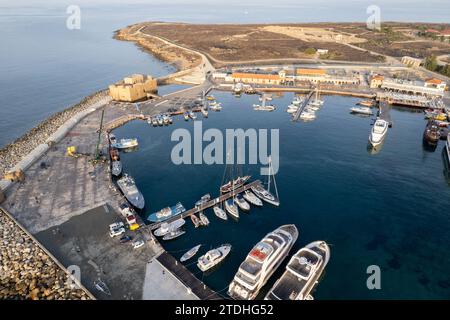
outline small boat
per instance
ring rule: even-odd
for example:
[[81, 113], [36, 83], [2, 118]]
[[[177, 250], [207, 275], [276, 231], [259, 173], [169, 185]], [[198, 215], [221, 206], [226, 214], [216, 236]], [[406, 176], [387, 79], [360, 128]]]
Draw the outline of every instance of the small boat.
[[178, 229], [177, 230], [170, 232], [163, 237], [163, 240], [171, 240], [176, 238], [184, 234], [185, 232], [184, 230]]
[[119, 176], [121, 174], [122, 170], [122, 163], [119, 161], [114, 161], [112, 162], [112, 166], [111, 173], [115, 176]]
[[309, 104], [315, 106], [319, 106], [319, 107], [323, 105], [324, 103], [324, 101], [319, 99], [315, 99], [315, 100], [309, 102]]
[[227, 199], [225, 202], [225, 208], [228, 213], [233, 217], [235, 218], [239, 218], [239, 211], [237, 206], [234, 202], [233, 199]]
[[450, 122], [447, 121], [435, 120], [435, 123], [440, 127], [445, 128], [449, 126], [450, 124]]
[[198, 217], [194, 214], [193, 214], [189, 217], [191, 217], [191, 220], [195, 228], [199, 227], [201, 222], [200, 221]]
[[131, 139], [120, 139], [119, 142], [117, 142], [113, 144], [112, 145], [113, 148], [121, 149], [132, 148], [138, 146], [138, 140], [135, 138]]
[[213, 209], [214, 212], [217, 217], [223, 220], [227, 220], [228, 218], [224, 210], [218, 206], [214, 206]]
[[188, 121], [189, 119], [189, 113], [188, 112], [184, 112], [183, 116], [184, 118], [184, 120]]
[[304, 98], [302, 97], [296, 96], [292, 102], [292, 105], [297, 106], [299, 106], [304, 100]]
[[305, 111], [300, 114], [299, 118], [303, 120], [314, 120], [316, 117], [315, 113], [311, 111], [312, 112]]
[[184, 262], [192, 258], [192, 257], [196, 255], [199, 250], [201, 246], [201, 244], [192, 248], [185, 253], [183, 255], [180, 259], [180, 262]]
[[162, 116], [163, 122], [166, 126], [167, 125], [171, 123], [170, 118], [167, 114], [165, 114]]
[[120, 159], [120, 157], [118, 149], [114, 148], [110, 148], [110, 156], [112, 161], [119, 161]]
[[292, 113], [290, 114], [297, 112], [299, 107], [295, 105], [289, 105], [286, 111], [288, 113]]
[[210, 95], [205, 98], [210, 101], [211, 101], [215, 100], [215, 97], [211, 95]]
[[243, 197], [238, 194], [234, 199], [234, 201], [239, 207], [241, 209], [244, 211], [248, 211], [250, 210], [250, 206], [249, 203], [246, 202]]
[[117, 141], [116, 137], [112, 132], [111, 134], [110, 132], [109, 137], [110, 144], [114, 144], [118, 142]]
[[209, 106], [210, 110], [215, 111], [219, 111], [223, 108], [219, 105], [214, 105], [216, 106], [211, 106], [210, 107]]
[[239, 177], [234, 180], [235, 181], [230, 181], [223, 185], [222, 185], [220, 189], [221, 193], [226, 193], [231, 191], [242, 186], [243, 185], [249, 180], [251, 176], [250, 175], [246, 175], [248, 176]]
[[373, 115], [373, 114], [372, 110], [368, 107], [353, 107], [351, 108], [350, 109], [350, 113], [360, 114], [365, 115], [369, 115], [367, 116]]
[[372, 129], [371, 133], [369, 137], [369, 141], [372, 146], [375, 147], [381, 144], [383, 141], [387, 132], [388, 126], [388, 122], [382, 119], [378, 118], [375, 122]]
[[424, 142], [425, 142], [432, 145], [436, 145], [440, 139], [441, 138], [441, 134], [440, 129], [436, 122], [432, 120], [429, 120], [427, 124], [423, 134], [423, 138]]
[[356, 104], [361, 105], [367, 107], [373, 107], [375, 103], [374, 100], [364, 100], [360, 101]]
[[200, 212], [199, 214], [200, 220], [203, 226], [208, 226], [210, 222], [209, 221], [209, 220], [203, 212]]
[[231, 245], [229, 244], [224, 244], [217, 248], [210, 250], [199, 258], [198, 261], [197, 265], [200, 270], [204, 272], [208, 270], [217, 265], [225, 259], [230, 252], [231, 250]]
[[207, 118], [208, 116], [208, 110], [202, 108], [201, 111], [204, 117]]
[[211, 197], [211, 195], [210, 194], [206, 194], [199, 199], [201, 200], [199, 200], [195, 203], [195, 207], [199, 207], [203, 205], [209, 201], [210, 201]]
[[278, 199], [267, 190], [263, 188], [263, 186], [259, 184], [256, 185], [251, 187], [252, 190], [256, 196], [265, 201], [276, 206], [279, 206], [280, 203]]
[[243, 195], [244, 199], [248, 201], [250, 203], [257, 206], [261, 206], [263, 205], [262, 200], [255, 195], [252, 191], [248, 190], [246, 190]]
[[221, 103], [216, 101], [211, 102], [209, 103], [209, 107], [217, 106], [221, 106]]
[[160, 226], [159, 228], [154, 231], [154, 235], [159, 237], [162, 236], [166, 235], [166, 234], [176, 230], [180, 228], [185, 224], [185, 220], [183, 219], [178, 219], [170, 223], [163, 222]]
[[195, 120], [197, 118], [195, 114], [193, 113], [195, 112], [189, 111], [189, 117], [193, 120]]
[[158, 126], [158, 121], [156, 117], [152, 117], [152, 124], [154, 127]]
[[264, 105], [254, 104], [253, 107], [254, 110], [259, 111], [273, 111], [277, 108], [273, 105]]
[[174, 206], [164, 208], [159, 211], [149, 215], [147, 219], [148, 221], [153, 222], [162, 222], [172, 217], [180, 214], [186, 211], [185, 207], [179, 202]]
[[158, 115], [157, 120], [159, 126], [163, 126], [164, 125], [164, 121], [162, 117], [160, 115], [159, 117]]

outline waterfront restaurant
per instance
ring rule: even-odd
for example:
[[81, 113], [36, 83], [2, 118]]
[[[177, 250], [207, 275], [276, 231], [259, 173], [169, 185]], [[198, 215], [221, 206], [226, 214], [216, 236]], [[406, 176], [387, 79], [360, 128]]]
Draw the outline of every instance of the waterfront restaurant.
[[277, 74], [268, 74], [246, 73], [233, 73], [231, 76], [234, 82], [251, 83], [258, 84], [275, 85], [279, 85], [283, 82], [282, 81], [281, 77]]

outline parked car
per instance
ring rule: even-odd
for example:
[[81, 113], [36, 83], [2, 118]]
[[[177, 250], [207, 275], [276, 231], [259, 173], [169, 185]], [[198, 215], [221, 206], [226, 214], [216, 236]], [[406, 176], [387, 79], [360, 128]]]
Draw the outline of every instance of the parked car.
[[132, 239], [132, 237], [128, 235], [121, 237], [120, 240], [121, 243], [125, 243], [131, 241]]
[[110, 231], [115, 230], [113, 229], [118, 229], [124, 227], [124, 223], [122, 222], [117, 222], [113, 223], [109, 225]]
[[136, 249], [142, 247], [144, 245], [144, 241], [140, 239], [138, 240], [137, 240], [133, 242], [132, 243], [133, 248]]
[[119, 228], [110, 230], [110, 237], [114, 237], [122, 234], [125, 233], [125, 229], [122, 227]]

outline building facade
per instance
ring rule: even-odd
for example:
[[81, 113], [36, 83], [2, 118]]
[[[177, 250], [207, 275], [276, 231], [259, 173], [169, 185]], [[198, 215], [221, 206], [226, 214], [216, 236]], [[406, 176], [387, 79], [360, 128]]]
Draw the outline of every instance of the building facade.
[[138, 101], [147, 98], [149, 94], [157, 92], [157, 81], [150, 76], [143, 75], [139, 74], [135, 74], [124, 78], [123, 80], [109, 86], [109, 93], [113, 100], [117, 101], [132, 102]]
[[403, 56], [405, 57], [402, 57], [401, 62], [406, 65], [410, 67], [416, 68], [420, 66], [422, 62], [422, 59], [415, 58], [407, 56]]
[[251, 83], [256, 84], [276, 85], [280, 85], [282, 82], [282, 78], [277, 74], [268, 74], [246, 73], [232, 73], [231, 77], [233, 80], [233, 82]]

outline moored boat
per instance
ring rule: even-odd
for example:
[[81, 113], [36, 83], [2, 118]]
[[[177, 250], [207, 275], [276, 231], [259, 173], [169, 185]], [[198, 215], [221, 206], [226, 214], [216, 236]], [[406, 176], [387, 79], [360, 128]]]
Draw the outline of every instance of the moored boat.
[[330, 258], [330, 251], [329, 247], [325, 241], [315, 241], [306, 246], [293, 255], [288, 264], [284, 273], [276, 282], [265, 297], [266, 300], [312, 300], [311, 292], [316, 286]]
[[178, 229], [173, 231], [172, 231], [163, 236], [163, 240], [171, 240], [176, 238], [184, 234], [185, 232], [184, 230]]
[[186, 211], [185, 207], [179, 202], [174, 206], [164, 208], [157, 212], [150, 214], [147, 220], [151, 222], [161, 222], [166, 220], [172, 217], [180, 214]]
[[195, 120], [197, 118], [194, 112], [193, 111], [189, 111], [189, 117], [193, 120]]
[[202, 107], [201, 111], [203, 115], [203, 116], [207, 118], [208, 116], [208, 110], [207, 110], [203, 108]]
[[122, 163], [119, 161], [113, 161], [111, 165], [111, 173], [115, 176], [119, 176], [122, 172]]
[[109, 133], [109, 138], [110, 144], [114, 144], [118, 142], [117, 141], [116, 137], [113, 133]]
[[231, 199], [227, 199], [224, 203], [225, 207], [225, 209], [231, 216], [235, 218], [239, 218], [239, 211], [237, 206], [234, 202], [232, 198]]
[[427, 143], [432, 145], [436, 145], [440, 139], [441, 137], [441, 132], [439, 127], [435, 121], [431, 120], [427, 122], [423, 135], [423, 141]]
[[220, 189], [221, 193], [225, 193], [230, 192], [242, 186], [249, 180], [251, 176], [250, 175], [246, 175], [248, 176], [239, 177], [235, 179], [232, 181], [227, 182], [226, 184], [222, 185]]
[[201, 223], [204, 226], [208, 226], [210, 222], [209, 221], [209, 220], [203, 212], [200, 212], [199, 215]]
[[199, 227], [201, 223], [198, 217], [194, 214], [193, 213], [190, 217], [193, 224], [195, 228]]
[[368, 115], [368, 116], [373, 115], [373, 114], [372, 110], [368, 107], [352, 107], [351, 109], [350, 107], [350, 112], [355, 114]]
[[133, 139], [121, 139], [117, 142], [113, 144], [112, 143], [112, 147], [119, 149], [122, 149], [133, 148], [138, 146], [138, 140], [135, 138], [131, 138]]
[[263, 200], [273, 205], [278, 206], [279, 206], [280, 202], [279, 201], [274, 195], [264, 188], [261, 184], [258, 184], [253, 186], [252, 185], [251, 189], [254, 193], [257, 196], [262, 200]]
[[222, 109], [221, 105], [213, 105], [215, 106], [210, 106], [209, 109], [213, 111], [220, 111]]
[[184, 120], [188, 121], [189, 119], [189, 113], [188, 112], [184, 112], [183, 116], [184, 118]]
[[196, 255], [199, 250], [201, 246], [201, 244], [192, 248], [185, 253], [183, 255], [180, 259], [180, 262], [184, 262], [192, 258], [192, 257]]
[[154, 235], [157, 236], [163, 236], [182, 227], [185, 223], [185, 220], [183, 219], [178, 219], [174, 221], [169, 223], [165, 222], [162, 223], [159, 228], [154, 231]]
[[116, 181], [120, 189], [128, 201], [135, 207], [139, 209], [143, 209], [145, 205], [145, 201], [143, 196], [142, 194], [138, 189], [133, 178], [127, 174], [126, 173], [123, 177]]
[[195, 203], [195, 207], [199, 207], [205, 204], [209, 201], [210, 201], [211, 197], [210, 194], [206, 194], [199, 199], [201, 200], [199, 200]]
[[361, 105], [367, 107], [373, 107], [375, 103], [375, 101], [373, 100], [363, 100], [361, 101], [360, 101], [356, 104]]
[[244, 199], [248, 201], [250, 203], [257, 206], [262, 206], [263, 204], [260, 198], [257, 197], [252, 191], [248, 190], [246, 190], [243, 195]]
[[242, 263], [229, 286], [228, 295], [235, 299], [252, 300], [256, 298], [260, 290], [286, 257], [294, 244], [298, 237], [298, 231], [295, 225], [291, 224], [289, 225], [283, 225], [268, 234], [259, 242], [255, 245]]
[[277, 108], [273, 105], [264, 105], [254, 104], [253, 107], [254, 110], [259, 111], [273, 111]]
[[231, 250], [231, 245], [229, 244], [224, 244], [217, 248], [210, 250], [206, 253], [200, 257], [199, 257], [197, 265], [200, 270], [204, 272], [216, 266], [221, 262], [227, 257]]
[[221, 219], [223, 220], [227, 220], [228, 218], [224, 210], [218, 206], [214, 206], [213, 210], [216, 216]]
[[372, 129], [371, 133], [369, 137], [369, 141], [372, 146], [375, 147], [381, 144], [383, 141], [387, 132], [388, 126], [388, 122], [382, 119], [378, 118], [375, 122]]
[[110, 156], [112, 161], [119, 161], [120, 159], [120, 157], [118, 149], [114, 148], [110, 148], [109, 153], [110, 151]]
[[250, 206], [241, 195], [238, 194], [234, 199], [234, 201], [239, 207], [241, 209], [244, 211], [248, 211], [250, 210]]

